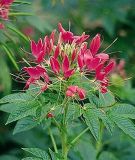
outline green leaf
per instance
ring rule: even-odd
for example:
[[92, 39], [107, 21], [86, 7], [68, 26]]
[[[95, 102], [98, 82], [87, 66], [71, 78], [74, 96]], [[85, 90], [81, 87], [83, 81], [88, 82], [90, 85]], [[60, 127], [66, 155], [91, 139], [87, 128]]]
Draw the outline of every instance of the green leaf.
[[81, 114], [81, 106], [79, 104], [73, 103], [75, 104], [69, 104], [68, 109], [67, 115], [66, 116], [66, 120], [67, 122], [72, 121], [75, 119], [77, 119]]
[[1, 99], [0, 100], [0, 104], [5, 103], [19, 103], [28, 101], [33, 100], [34, 97], [28, 94], [24, 93], [13, 93], [15, 94], [11, 94], [6, 96]]
[[38, 148], [22, 148], [23, 150], [30, 153], [35, 156], [39, 158], [42, 158], [44, 160], [51, 160], [51, 159], [48, 153], [45, 151]]
[[135, 119], [135, 107], [133, 105], [127, 104], [118, 104], [114, 105], [115, 106], [111, 109], [111, 113], [116, 115], [120, 115], [122, 117], [128, 118]]
[[21, 159], [23, 160], [44, 160], [42, 158], [32, 157], [27, 157], [25, 158]]
[[[20, 108], [18, 108], [13, 112], [10, 114], [6, 124], [8, 124], [17, 120], [21, 119], [30, 115], [36, 115], [36, 111], [38, 107], [38, 105], [35, 101], [34, 103], [28, 103], [24, 104], [26, 103], [18, 104], [19, 106], [20, 104]], [[15, 103], [14, 105], [16, 105]]]
[[9, 29], [16, 33], [26, 41], [29, 42], [29, 39], [22, 33], [17, 29], [15, 27], [9, 26], [8, 27]]
[[101, 104], [99, 98], [97, 96], [93, 94], [89, 94], [89, 100], [91, 104], [97, 107], [97, 108], [101, 106]]
[[103, 123], [109, 132], [112, 133], [114, 128], [114, 124], [110, 117], [109, 116], [104, 110], [100, 109], [93, 109], [95, 113], [98, 117], [98, 118], [102, 120]]
[[84, 111], [84, 115], [86, 123], [88, 126], [91, 132], [97, 141], [99, 137], [99, 135], [100, 125], [99, 120], [93, 109], [86, 109], [88, 110]]
[[101, 153], [98, 159], [99, 160], [119, 160], [110, 152], [105, 151]]
[[51, 159], [54, 160], [64, 160], [62, 157], [62, 155], [58, 153], [53, 152], [49, 147], [49, 152], [51, 156]]
[[115, 98], [113, 94], [109, 91], [108, 92], [104, 94], [100, 93], [99, 94], [99, 99], [101, 106], [99, 107], [106, 107], [114, 105], [116, 101], [115, 102]]
[[135, 138], [135, 127], [134, 123], [130, 120], [126, 118], [122, 117], [119, 115], [113, 115], [112, 113], [111, 117], [112, 119], [118, 127], [122, 130], [123, 130], [123, 132], [127, 134], [133, 138], [134, 140]]
[[5, 44], [1, 46], [3, 47], [3, 48], [6, 53], [13, 64], [17, 71], [19, 71], [19, 69], [18, 65], [15, 60], [13, 56], [11, 55], [13, 55], [12, 51], [8, 48], [9, 47], [5, 45]]
[[33, 128], [38, 125], [38, 122], [32, 117], [28, 117], [24, 118], [18, 121], [14, 129], [13, 134], [19, 133], [25, 131], [29, 130]]
[[0, 57], [0, 69], [1, 67], [0, 72], [0, 84], [1, 88], [0, 86], [1, 90], [0, 91], [4, 92], [5, 95], [10, 93], [11, 89], [11, 83], [12, 83], [9, 69], [3, 57], [1, 55]]
[[4, 112], [11, 113], [15, 111], [19, 108], [20, 108], [20, 104], [17, 104], [11, 103], [9, 104], [5, 104], [0, 106], [0, 110]]

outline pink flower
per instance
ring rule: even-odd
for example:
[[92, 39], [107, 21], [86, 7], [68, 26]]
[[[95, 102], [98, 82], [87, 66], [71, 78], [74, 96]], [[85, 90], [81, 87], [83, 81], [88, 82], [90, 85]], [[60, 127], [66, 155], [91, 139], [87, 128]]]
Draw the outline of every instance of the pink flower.
[[107, 86], [109, 85], [107, 76], [108, 76], [109, 73], [112, 72], [115, 67], [115, 62], [114, 61], [110, 61], [108, 65], [104, 67], [104, 65], [102, 62], [96, 69], [96, 78], [100, 83], [101, 91], [102, 93], [106, 93], [107, 91]]
[[101, 44], [100, 39], [100, 34], [97, 34], [92, 40], [90, 44], [90, 50], [93, 56], [97, 53], [99, 49]]
[[66, 95], [68, 97], [75, 97], [75, 95], [78, 95], [81, 101], [82, 100], [85, 98], [86, 93], [84, 89], [80, 88], [77, 86], [70, 86], [67, 88]]
[[[50, 79], [49, 81], [49, 77], [46, 72], [45, 68], [44, 68], [40, 66], [35, 66], [37, 67], [24, 67], [23, 70], [25, 70], [29, 75], [31, 77], [27, 80], [25, 88], [27, 89], [27, 87], [28, 89], [30, 84], [34, 84], [37, 80], [40, 80], [40, 78], [43, 78], [45, 83], [49, 83]], [[43, 90], [45, 89], [44, 87]]]
[[72, 42], [73, 40], [73, 33], [69, 31], [66, 31], [62, 26], [60, 22], [58, 25], [59, 32], [61, 33], [61, 40], [64, 42]]
[[55, 74], [58, 74], [60, 71], [60, 65], [57, 59], [53, 57], [51, 57], [50, 60], [50, 64], [52, 69]]
[[80, 36], [74, 36], [73, 39], [74, 37], [74, 42], [77, 44], [81, 44], [85, 41], [90, 37], [89, 35], [85, 35], [85, 33], [84, 33]]
[[31, 51], [33, 55], [36, 59], [37, 62], [40, 63], [44, 61], [44, 57], [46, 53], [46, 44], [43, 44], [43, 42], [41, 38], [40, 38], [37, 44], [36, 45], [35, 41], [32, 40], [31, 43]]

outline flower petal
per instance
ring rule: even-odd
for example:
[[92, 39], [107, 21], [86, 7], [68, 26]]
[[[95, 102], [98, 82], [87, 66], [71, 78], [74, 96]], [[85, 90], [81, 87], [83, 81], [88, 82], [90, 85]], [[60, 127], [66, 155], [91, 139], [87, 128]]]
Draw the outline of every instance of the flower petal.
[[62, 69], [63, 73], [67, 72], [69, 69], [69, 64], [70, 66], [69, 61], [69, 60], [66, 54], [65, 54], [62, 64]]
[[97, 34], [92, 40], [90, 44], [90, 50], [93, 56], [94, 55], [98, 52], [98, 51], [100, 47], [100, 34]]
[[60, 71], [60, 65], [58, 61], [58, 60], [53, 57], [51, 57], [50, 60], [50, 64], [52, 69], [55, 74], [59, 73]]

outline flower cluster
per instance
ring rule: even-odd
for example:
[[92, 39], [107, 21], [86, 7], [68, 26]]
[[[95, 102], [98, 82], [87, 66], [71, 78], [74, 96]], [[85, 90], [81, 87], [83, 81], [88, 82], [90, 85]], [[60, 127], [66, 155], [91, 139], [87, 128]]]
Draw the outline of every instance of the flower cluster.
[[[0, 0], [0, 18], [3, 20], [8, 20], [8, 16], [11, 4], [12, 4], [14, 0]], [[3, 29], [4, 28], [4, 24], [2, 23], [0, 23], [0, 29]]]
[[[105, 53], [99, 52], [101, 44], [101, 38], [99, 33], [91, 41], [89, 47], [86, 41], [90, 36], [84, 33], [80, 36], [76, 36], [71, 32], [65, 30], [59, 22], [58, 27], [60, 33], [57, 37], [55, 29], [50, 36], [47, 36], [43, 39], [40, 38], [37, 43], [33, 40], [31, 40], [31, 52], [37, 64], [36, 66], [26, 67], [23, 68], [28, 74], [30, 76], [26, 83], [25, 88], [28, 88], [30, 84], [35, 84], [41, 87], [42, 92], [46, 90], [49, 86], [49, 85], [53, 83], [53, 76], [59, 80], [63, 80], [65, 82], [69, 80], [74, 74], [79, 73], [78, 77], [82, 75], [87, 76], [87, 78], [92, 77], [97, 84], [98, 82], [99, 89], [102, 93], [106, 93], [109, 82], [108, 76], [115, 66], [115, 63], [109, 59], [109, 55]], [[70, 86], [66, 88], [66, 96], [71, 97], [78, 96], [81, 100], [85, 98], [86, 93], [84, 89], [77, 87], [79, 86], [73, 85], [75, 86]]]
[[67, 88], [66, 95], [68, 97], [75, 97], [77, 94], [82, 101], [85, 97], [85, 90], [81, 88], [80, 88], [77, 86], [70, 86]]

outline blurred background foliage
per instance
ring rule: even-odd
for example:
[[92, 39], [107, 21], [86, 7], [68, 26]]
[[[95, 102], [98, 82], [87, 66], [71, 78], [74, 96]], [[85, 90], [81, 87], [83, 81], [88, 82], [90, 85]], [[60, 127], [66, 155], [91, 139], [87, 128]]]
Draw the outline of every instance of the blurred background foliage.
[[[34, 38], [36, 41], [39, 37], [43, 37], [54, 29], [57, 29], [58, 22], [61, 22], [66, 29], [70, 28], [75, 33], [79, 35], [83, 32], [90, 35], [90, 39], [97, 33], [101, 33], [103, 42], [102, 46], [102, 50], [107, 48], [106, 52], [119, 63], [120, 59], [124, 59], [126, 63], [124, 69], [126, 73], [126, 77], [122, 78], [117, 71], [112, 74], [110, 88], [114, 93], [118, 99], [118, 100], [127, 102], [135, 105], [135, 37], [135, 0], [30, 0], [20, 1], [16, 0], [12, 5], [12, 9], [9, 15], [9, 21], [5, 22], [6, 26], [6, 30], [0, 30], [0, 97], [15, 91], [22, 90], [24, 85], [20, 83], [15, 75], [19, 74], [18, 72], [24, 64], [25, 59], [29, 60], [29, 56], [28, 52], [30, 51], [29, 44], [29, 39]], [[45, 148], [52, 147], [50, 144], [50, 139], [47, 132], [40, 127], [23, 133], [12, 135], [13, 126], [11, 125], [5, 126], [4, 124], [7, 118], [7, 115], [0, 112], [0, 160], [17, 160], [23, 157], [25, 155], [19, 148], [26, 147], [37, 147], [45, 149]], [[103, 138], [102, 152], [99, 156], [99, 160], [135, 160], [135, 141], [122, 133], [117, 129], [111, 137], [105, 130]], [[91, 160], [96, 160], [96, 151], [91, 138], [86, 134], [78, 143], [70, 154], [70, 158], [73, 160], [87, 160], [89, 156]], [[76, 130], [70, 132], [74, 135], [76, 131], [81, 129], [83, 126], [79, 120]], [[54, 129], [55, 137], [58, 132]]]

